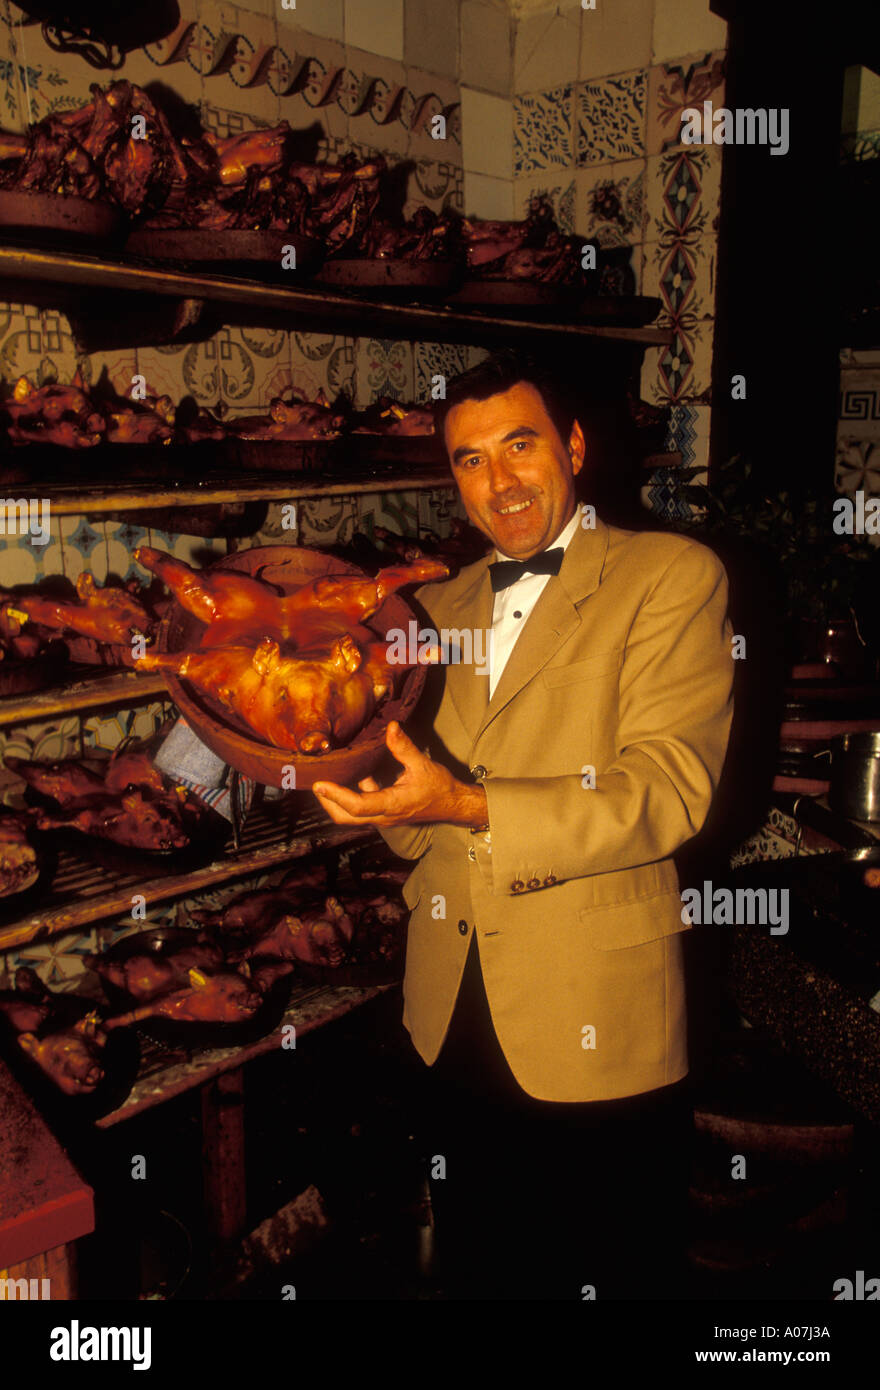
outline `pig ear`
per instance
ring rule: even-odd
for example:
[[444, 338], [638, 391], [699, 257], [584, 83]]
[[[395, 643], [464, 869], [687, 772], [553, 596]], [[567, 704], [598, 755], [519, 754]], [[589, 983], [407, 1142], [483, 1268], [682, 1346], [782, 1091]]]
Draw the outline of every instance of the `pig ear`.
[[19, 1044], [26, 1052], [31, 1053], [35, 1051], [37, 1039], [34, 1033], [30, 1032], [19, 1033], [17, 1040]]
[[201, 971], [195, 967], [191, 967], [188, 972], [188, 978], [194, 990], [202, 990], [206, 988], [208, 983], [208, 977]]
[[322, 386], [318, 391], [313, 403], [324, 408], [329, 408], [329, 402]]
[[75, 587], [78, 595], [82, 600], [94, 593], [96, 588], [93, 575], [83, 570], [77, 578]]
[[358, 646], [350, 634], [346, 633], [334, 642], [331, 648], [331, 654], [334, 664], [344, 666], [350, 673], [359, 669], [362, 663], [362, 655]]

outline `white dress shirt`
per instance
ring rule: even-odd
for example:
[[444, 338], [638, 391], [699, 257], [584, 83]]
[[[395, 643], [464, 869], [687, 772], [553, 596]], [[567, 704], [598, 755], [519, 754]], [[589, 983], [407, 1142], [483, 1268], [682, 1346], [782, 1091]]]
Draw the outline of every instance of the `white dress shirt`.
[[[551, 576], [547, 574], [525, 574], [511, 585], [495, 594], [491, 635], [491, 667], [489, 677], [489, 694], [491, 698], [522, 629]], [[567, 548], [580, 523], [581, 509], [576, 507], [574, 515], [552, 543], [546, 549], [558, 547]], [[506, 555], [495, 548], [498, 560], [508, 560], [514, 558]]]

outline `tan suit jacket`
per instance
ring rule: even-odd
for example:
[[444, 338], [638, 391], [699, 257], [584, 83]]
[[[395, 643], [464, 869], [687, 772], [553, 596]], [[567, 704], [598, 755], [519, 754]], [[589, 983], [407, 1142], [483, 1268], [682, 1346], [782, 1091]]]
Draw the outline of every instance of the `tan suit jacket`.
[[[545, 1100], [581, 1102], [634, 1095], [680, 1080], [687, 1071], [681, 899], [672, 854], [701, 828], [722, 766], [731, 722], [732, 659], [725, 570], [710, 549], [678, 535], [630, 532], [597, 522], [594, 529], [578, 529], [523, 628], [490, 702], [487, 678], [470, 665], [448, 664], [434, 675], [445, 683], [434, 726], [433, 756], [484, 772], [490, 836], [446, 823], [383, 831], [393, 850], [418, 862], [404, 889], [411, 912], [406, 957], [404, 1021], [423, 1060], [434, 1062], [446, 1037], [473, 931], [476, 938], [493, 1025], [516, 1080], [529, 1095]], [[493, 601], [486, 557], [446, 583], [423, 586], [416, 594], [436, 629], [491, 628]]]

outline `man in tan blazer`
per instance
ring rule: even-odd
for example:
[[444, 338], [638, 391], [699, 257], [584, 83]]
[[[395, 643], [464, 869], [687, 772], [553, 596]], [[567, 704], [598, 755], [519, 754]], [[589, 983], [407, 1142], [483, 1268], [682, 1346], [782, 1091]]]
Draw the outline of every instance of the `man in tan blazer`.
[[[418, 862], [404, 889], [411, 912], [407, 947], [404, 1021], [423, 1062], [432, 1065], [459, 1051], [452, 1088], [477, 1090], [479, 1114], [503, 1092], [505, 1113], [521, 1107], [533, 1128], [536, 1115], [561, 1116], [570, 1135], [572, 1121], [610, 1132], [622, 1098], [663, 1096], [687, 1074], [682, 907], [673, 853], [703, 825], [724, 759], [731, 718], [732, 663], [725, 570], [710, 550], [679, 535], [619, 530], [576, 501], [574, 479], [584, 463], [584, 435], [545, 371], [510, 354], [498, 354], [449, 386], [442, 420], [453, 472], [469, 519], [497, 549], [450, 581], [416, 591], [448, 658], [432, 675], [444, 683], [427, 753], [391, 725], [387, 745], [404, 770], [389, 788], [365, 778], [358, 792], [324, 783], [315, 792], [334, 820], [376, 825], [395, 851]], [[490, 671], [454, 660], [457, 654], [484, 651], [491, 639]], [[480, 1058], [495, 1080], [479, 1092]]]

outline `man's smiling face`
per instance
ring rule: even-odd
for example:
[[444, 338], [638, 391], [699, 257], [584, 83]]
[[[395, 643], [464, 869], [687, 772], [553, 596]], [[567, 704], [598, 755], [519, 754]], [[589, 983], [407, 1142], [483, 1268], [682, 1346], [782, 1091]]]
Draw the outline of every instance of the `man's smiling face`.
[[465, 400], [451, 408], [445, 422], [445, 440], [453, 471], [469, 520], [505, 554], [518, 559], [528, 559], [551, 544], [572, 516], [575, 508], [574, 476], [581, 470], [586, 445], [579, 424], [575, 421], [567, 448], [545, 408], [539, 390], [524, 381], [485, 400]]

